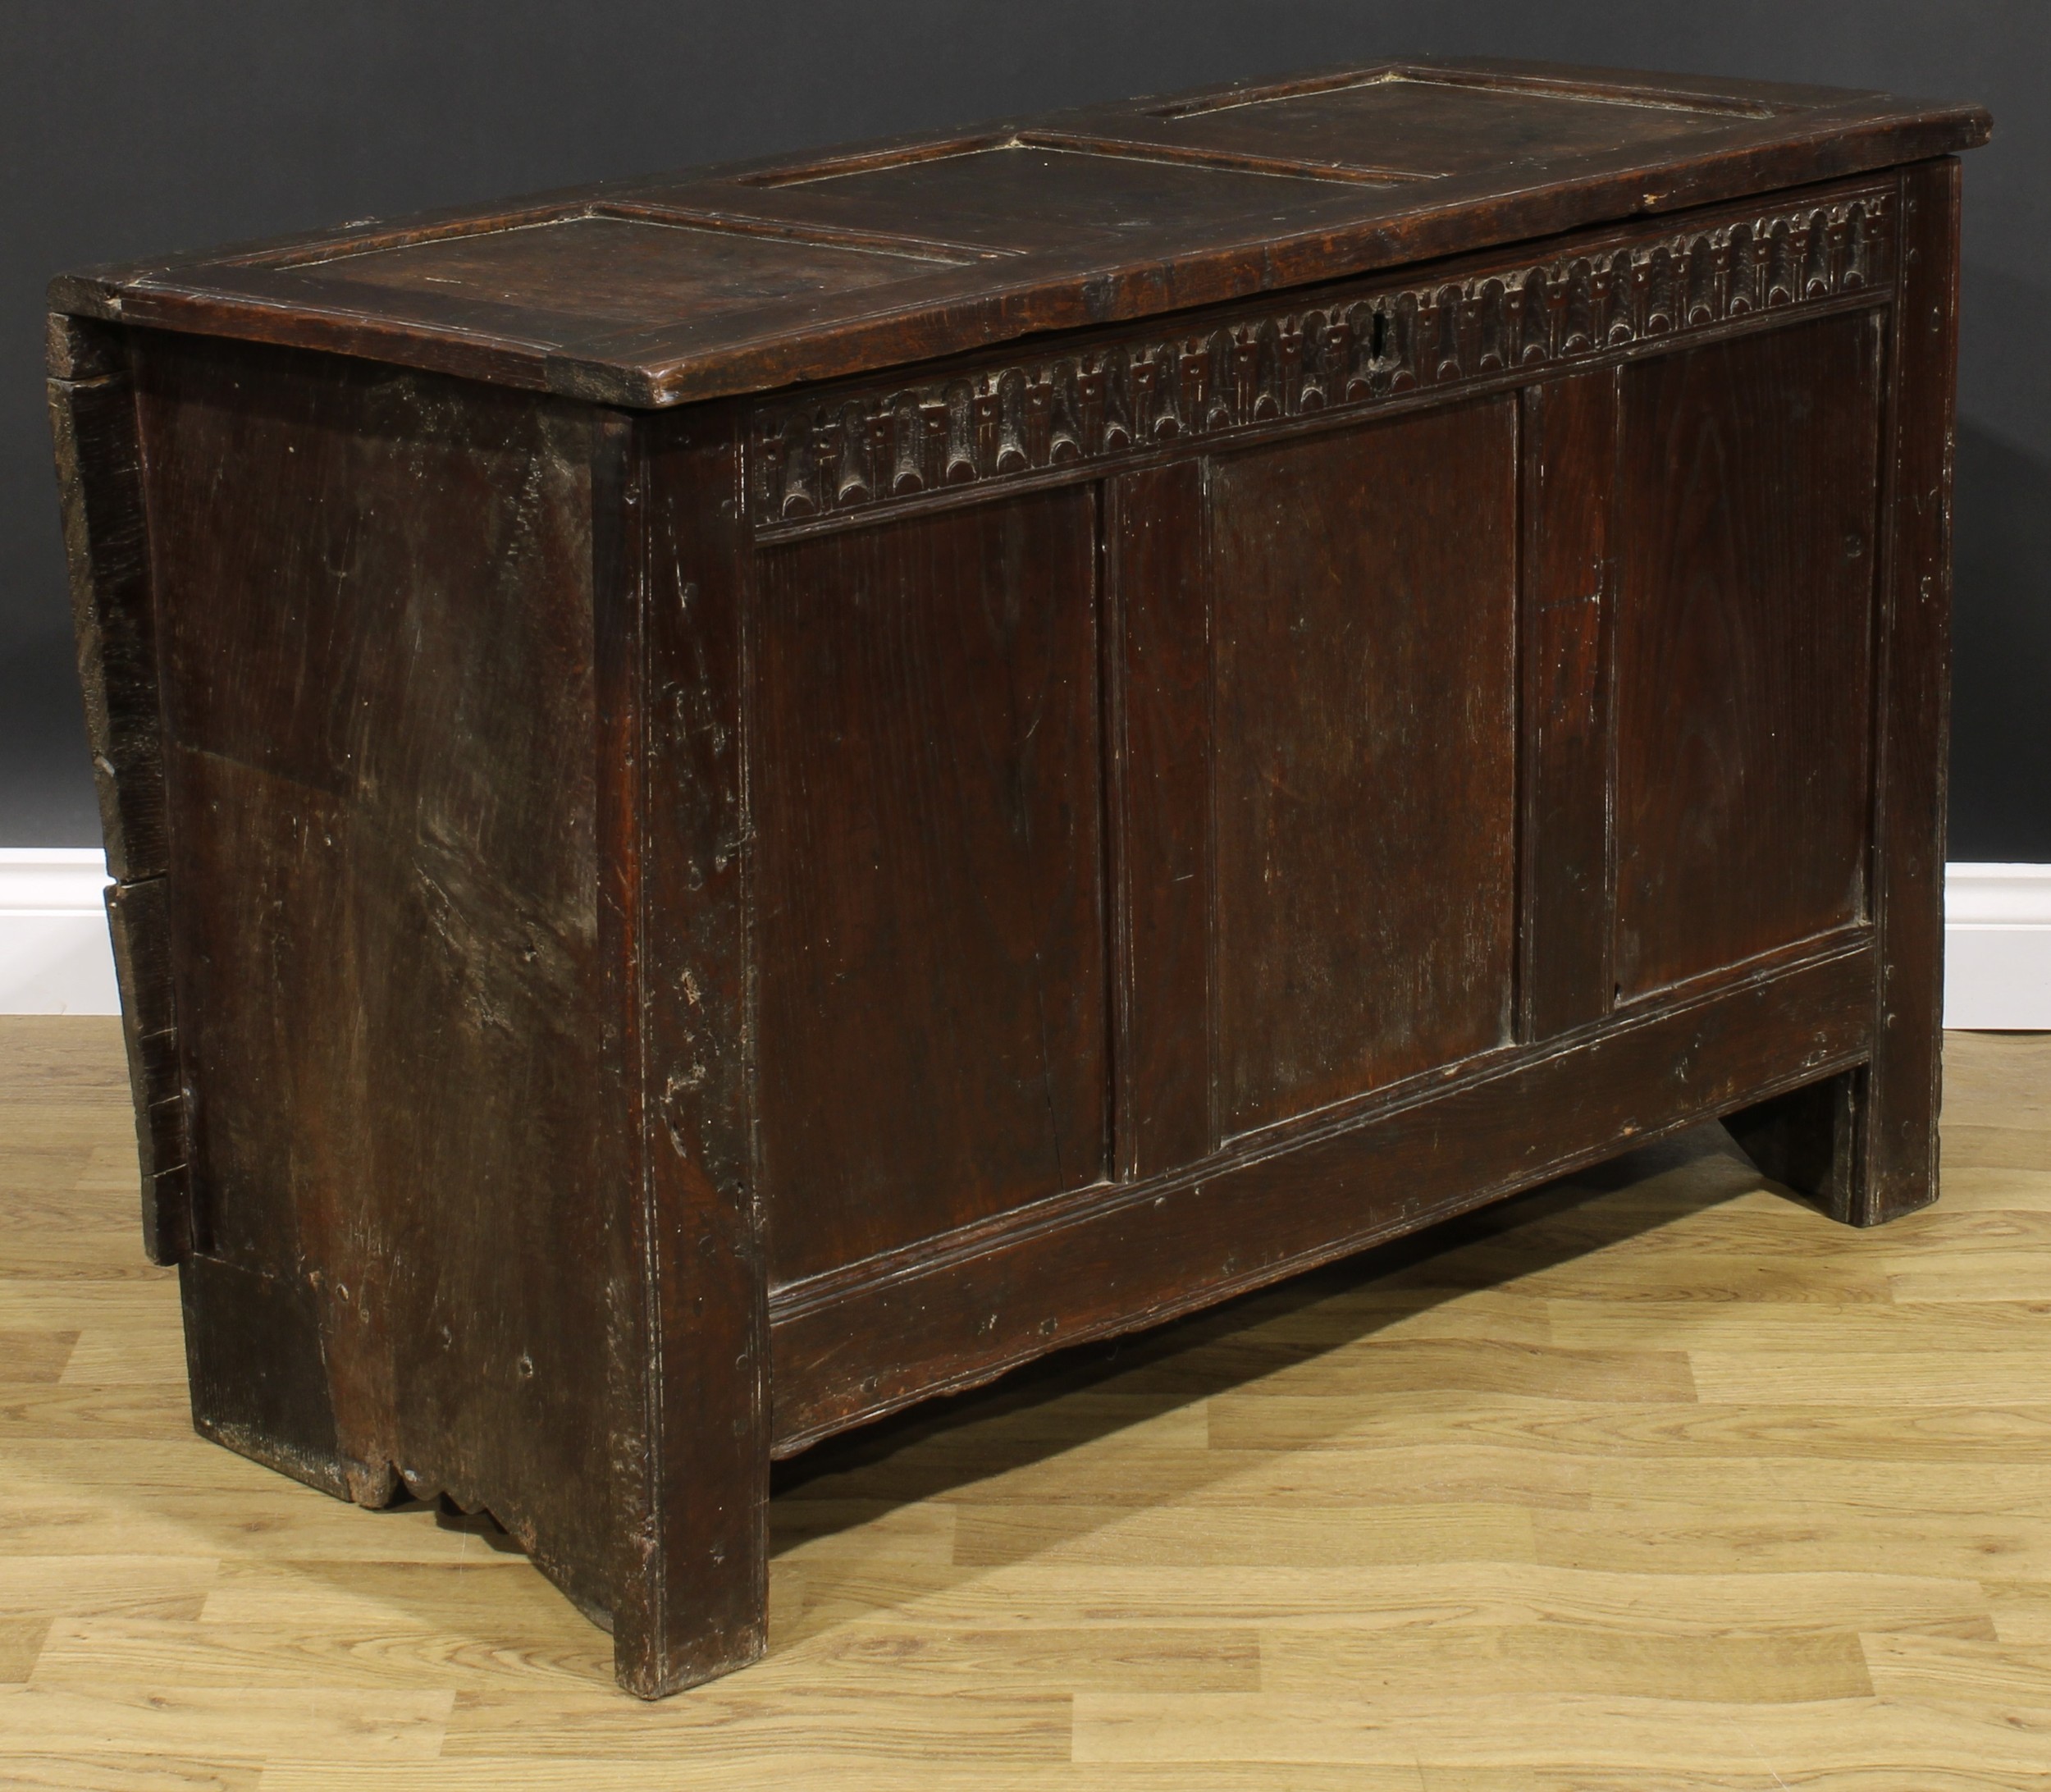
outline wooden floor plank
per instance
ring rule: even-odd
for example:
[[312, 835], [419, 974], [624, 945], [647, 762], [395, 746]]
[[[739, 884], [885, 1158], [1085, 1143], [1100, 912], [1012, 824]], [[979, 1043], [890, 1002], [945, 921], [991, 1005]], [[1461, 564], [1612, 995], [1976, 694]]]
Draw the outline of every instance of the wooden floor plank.
[[[9, 1755], [0, 1758], [0, 1781], [11, 1792], [258, 1792], [266, 1775], [263, 1764], [251, 1762], [223, 1762], [157, 1754], [142, 1757], [75, 1749], [57, 1756]], [[391, 1771], [388, 1766], [377, 1770], [388, 1780]]]
[[[806, 1756], [727, 1762], [682, 1756], [669, 1762], [628, 1762], [588, 1758], [459, 1757], [408, 1771], [408, 1792], [500, 1792], [516, 1784], [522, 1792], [581, 1792], [594, 1785], [646, 1792], [892, 1792], [910, 1783], [939, 1792], [2051, 1792], [2051, 1773], [1921, 1767], [1907, 1775], [1893, 1768], [1828, 1770], [1785, 1778], [1766, 1768], [1727, 1761], [1715, 1768], [1489, 1766], [1231, 1762], [1208, 1769], [1187, 1762], [1094, 1762], [996, 1765], [925, 1759], [909, 1779], [902, 1764]], [[273, 1767], [263, 1780], [264, 1792], [389, 1792], [389, 1776], [371, 1769]]]
[[1989, 1703], [2019, 1708], [2051, 1707], [2051, 1647], [1896, 1634], [1863, 1638], [1864, 1653], [1875, 1690], [1896, 1700], [1938, 1700], [1978, 1706]]
[[1948, 1042], [1945, 1200], [1872, 1234], [1839, 1227], [1771, 1190], [1713, 1127], [1445, 1227], [1428, 1241], [1329, 1269], [1155, 1334], [1087, 1351], [834, 1444], [780, 1470], [772, 1511], [771, 1653], [756, 1668], [651, 1708], [612, 1689], [609, 1643], [521, 1558], [427, 1511], [359, 1511], [195, 1438], [185, 1406], [176, 1275], [140, 1261], [127, 1089], [115, 1022], [71, 1018], [0, 1022], [0, 1783], [12, 1787], [348, 1792], [360, 1788], [899, 1792], [2051, 1792], [2051, 1039], [1954, 1035]]
[[1356, 1633], [1286, 1630], [1273, 1633], [1263, 1645], [1261, 1693], [1382, 1701], [1469, 1694], [1584, 1694], [1719, 1703], [1801, 1703], [1866, 1697], [1875, 1690], [1858, 1636], [1844, 1631], [1706, 1637], [1542, 1624], [1460, 1631], [1442, 1627]]
[[1241, 1761], [1352, 1763], [1480, 1768], [1546, 1764], [1564, 1768], [1698, 1768], [1711, 1761], [1787, 1776], [1857, 1766], [1909, 1774], [1929, 1769], [2040, 1773], [2051, 1761], [2051, 1710], [1989, 1703], [1967, 1706], [1849, 1698], [1793, 1705], [1752, 1700], [1728, 1703], [1515, 1692], [1341, 1700], [1319, 1696], [1078, 1694], [1074, 1718], [1077, 1759], [1185, 1762], [1195, 1767]]
[[[1687, 1351], [1697, 1363], [1702, 1353], [1728, 1349], [1740, 1360], [1759, 1353], [1871, 1358], [1893, 1353], [2006, 1351], [2027, 1354], [2027, 1347], [2051, 1348], [2051, 1301], [1820, 1305], [1785, 1302], [1617, 1301], [1583, 1299], [1546, 1302], [1555, 1343], [1581, 1348], [1633, 1350], [1653, 1343]], [[2025, 1396], [2034, 1400], [2045, 1392], [2040, 1385]], [[1698, 1384], [1700, 1398], [1719, 1397]]]
[[1227, 1570], [1264, 1566], [1350, 1567], [1400, 1562], [1533, 1560], [1532, 1514], [1507, 1505], [1474, 1504], [1382, 1508], [1367, 1517], [1354, 1508], [1332, 1511], [1241, 1508], [1208, 1511], [1199, 1523], [1176, 1506], [1105, 1507], [1071, 1502], [1021, 1507], [959, 1507], [953, 1559], [959, 1565], [990, 1567], [1028, 1560], [1167, 1566], [1199, 1563]]
[[[1106, 1458], [1090, 1468], [1089, 1491], [1094, 1506], [1155, 1506], [1168, 1497], [1181, 1506], [1245, 1506], [1267, 1510], [1514, 1502], [1527, 1506], [1586, 1506], [1588, 1499], [1586, 1464], [1581, 1459], [1523, 1449], [1453, 1443], [1433, 1446], [1393, 1446], [1376, 1452], [1180, 1450], [1131, 1453]], [[1072, 1495], [1076, 1465], [1065, 1456], [1028, 1461], [960, 1483], [946, 1477], [954, 1461], [879, 1464], [860, 1471], [865, 1486], [892, 1497], [943, 1501], [957, 1506], [1022, 1506], [1058, 1502]], [[793, 1506], [813, 1493], [810, 1485], [789, 1497]], [[817, 1485], [842, 1487], [848, 1478], [837, 1475]]]
[[1988, 1345], [1971, 1351], [1873, 1355], [1851, 1349], [1821, 1353], [1777, 1350], [1697, 1350], [1688, 1353], [1705, 1402], [1875, 1407], [1944, 1404], [1997, 1406], [2037, 1400], [2046, 1393], [2047, 1328], [2032, 1314], [2015, 1326], [2015, 1347], [1998, 1348]]
[[439, 1752], [456, 1694], [381, 1688], [371, 1693], [325, 1685], [276, 1690], [262, 1687], [135, 1686], [106, 1683], [88, 1692], [34, 1684], [0, 1689], [0, 1772], [8, 1756], [58, 1756], [85, 1741], [103, 1753], [262, 1761], [284, 1746], [301, 1750], [317, 1747], [336, 1758], [375, 1758], [391, 1764], [434, 1758]]
[[1370, 1450], [1427, 1442], [1503, 1445], [1625, 1457], [1806, 1457], [1816, 1460], [1989, 1461], [2051, 1464], [2051, 1401], [1994, 1406], [1967, 1402], [1867, 1408], [1807, 1405], [1586, 1405], [1453, 1396], [1350, 1403], [1337, 1399], [1218, 1400], [1212, 1402], [1211, 1429], [1223, 1447], [1236, 1450]]
[[[1542, 1624], [1698, 1637], [1878, 1632], [1899, 1629], [1987, 1641], [1996, 1636], [1988, 1590], [1975, 1579], [1901, 1573], [1628, 1573], [1523, 1562], [1414, 1563], [1364, 1568], [1244, 1568], [1226, 1578], [1203, 1566], [1067, 1566], [1037, 1561], [986, 1572], [898, 1564], [808, 1577], [781, 1643], [850, 1621], [950, 1628], [1002, 1622], [1021, 1630], [1095, 1622], [1136, 1625], [1257, 1625], [1264, 1636], [1280, 1630], [1515, 1628]], [[2005, 1583], [2018, 1602], [2028, 1583]]]
[[[698, 1689], [693, 1697], [638, 1707], [609, 1690], [587, 1690], [539, 1701], [513, 1689], [456, 1694], [448, 1724], [446, 1753], [601, 1756], [613, 1759], [674, 1760], [683, 1752], [713, 1748], [735, 1761], [805, 1755], [888, 1756], [906, 1765], [930, 1753], [957, 1761], [1065, 1760], [1069, 1755], [1071, 1696], [1065, 1692], [1007, 1694], [949, 1686], [878, 1696], [872, 1686], [753, 1683], [737, 1676]], [[1164, 1695], [1202, 1698], [1231, 1695], [1197, 1694]]]
[[0, 1569], [0, 1617], [46, 1619], [57, 1615], [88, 1617], [112, 1615], [196, 1618], [219, 1570], [217, 1562], [200, 1556], [170, 1557], [119, 1553], [106, 1546], [121, 1543], [119, 1537], [102, 1539], [102, 1552], [40, 1557], [20, 1555], [7, 1556]]
[[36, 1685], [86, 1694], [113, 1679], [142, 1686], [171, 1684], [190, 1688], [289, 1689], [321, 1686], [355, 1689], [532, 1686], [537, 1692], [587, 1690], [610, 1671], [610, 1641], [587, 1625], [562, 1625], [552, 1638], [505, 1643], [397, 1620], [372, 1629], [332, 1623], [282, 1632], [275, 1618], [226, 1621], [209, 1614], [203, 1621], [117, 1617], [70, 1619], [50, 1627], [34, 1671]]
[[43, 1616], [27, 1618], [0, 1616], [0, 1685], [25, 1682], [40, 1656], [53, 1621]]

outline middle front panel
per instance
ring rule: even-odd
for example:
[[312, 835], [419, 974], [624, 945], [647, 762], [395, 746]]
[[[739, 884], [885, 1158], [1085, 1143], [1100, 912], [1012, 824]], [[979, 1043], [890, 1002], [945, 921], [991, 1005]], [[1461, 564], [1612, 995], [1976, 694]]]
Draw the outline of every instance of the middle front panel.
[[1475, 1056], [1510, 1040], [1516, 914], [1517, 401], [1505, 395], [1128, 475], [1114, 488], [1108, 540], [1119, 675], [1111, 707], [1121, 748], [1112, 797], [1120, 915], [1115, 1161], [1121, 1177], [1150, 1177], [1198, 1160], [1240, 1136]]
[[1208, 564], [1213, 629], [1217, 1120], [1223, 1136], [1239, 1135], [1482, 1051], [1510, 1038], [1514, 927], [1515, 408], [1505, 396], [1217, 460], [1210, 478]]

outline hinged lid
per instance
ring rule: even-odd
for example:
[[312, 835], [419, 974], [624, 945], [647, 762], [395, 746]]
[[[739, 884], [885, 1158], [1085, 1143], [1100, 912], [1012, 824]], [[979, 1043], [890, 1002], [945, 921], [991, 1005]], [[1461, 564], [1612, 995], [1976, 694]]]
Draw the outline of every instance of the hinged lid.
[[1632, 213], [1658, 213], [1953, 152], [1986, 140], [1984, 110], [1839, 89], [1501, 62], [1422, 62], [1332, 71], [828, 152], [725, 165], [660, 179], [608, 182], [528, 199], [61, 277], [51, 289], [57, 309], [170, 328], [317, 347], [634, 406], [658, 406], [931, 359], [1030, 334], [1163, 313], [1536, 236]]

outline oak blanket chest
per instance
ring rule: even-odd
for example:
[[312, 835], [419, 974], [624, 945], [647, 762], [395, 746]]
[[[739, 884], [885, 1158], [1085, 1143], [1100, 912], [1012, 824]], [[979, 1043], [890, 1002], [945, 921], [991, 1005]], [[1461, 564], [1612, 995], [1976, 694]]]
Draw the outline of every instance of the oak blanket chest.
[[1860, 1225], [1934, 1198], [1959, 151], [1985, 139], [1985, 113], [1871, 94], [1505, 63], [1361, 67], [642, 181], [64, 277], [53, 287], [51, 391], [138, 1120], [148, 1250], [180, 1266], [194, 1420], [226, 1446], [360, 1503], [437, 1496], [496, 1515], [569, 1596], [614, 1631], [621, 1681], [651, 1696], [742, 1665], [763, 1649], [769, 1465], [838, 1430], [1070, 1343], [1149, 1323], [1493, 1200], [1673, 1129], [1721, 1115], [1773, 1175]]

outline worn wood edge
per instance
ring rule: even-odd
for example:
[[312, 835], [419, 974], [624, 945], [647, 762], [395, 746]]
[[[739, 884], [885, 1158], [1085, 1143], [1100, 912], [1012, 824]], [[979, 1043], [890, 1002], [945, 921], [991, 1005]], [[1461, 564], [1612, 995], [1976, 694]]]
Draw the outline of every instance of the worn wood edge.
[[77, 382], [97, 380], [128, 372], [125, 337], [117, 331], [95, 328], [94, 322], [52, 311], [45, 318], [45, 364], [47, 377], [53, 381]]
[[621, 1444], [636, 1459], [621, 1479], [631, 1489], [613, 1624], [614, 1682], [634, 1697], [652, 1701], [680, 1688], [683, 1680], [667, 1647], [671, 1620], [664, 1501], [666, 1467], [675, 1440], [666, 1421], [661, 1287], [664, 1214], [651, 1159], [654, 1072], [651, 1031], [650, 852], [646, 826], [649, 683], [648, 610], [651, 577], [646, 432], [624, 418], [608, 418], [593, 447], [594, 558], [605, 578], [595, 578], [594, 600], [612, 619], [599, 623], [601, 642], [610, 638], [611, 676], [616, 712], [610, 745], [617, 762], [601, 765], [601, 789], [618, 780], [618, 816], [609, 830], [611, 856], [619, 859], [626, 961], [619, 989], [624, 1004], [624, 1098], [630, 1115], [626, 1144], [631, 1157], [626, 1301], [636, 1310], [620, 1368], [631, 1429]]
[[331, 353], [525, 390], [546, 391], [601, 404], [634, 404], [633, 380], [611, 379], [596, 383], [604, 389], [585, 390], [582, 382], [560, 382], [550, 377], [553, 362], [548, 345], [473, 331], [461, 334], [371, 322], [332, 308], [308, 303], [246, 299], [232, 301], [162, 287], [127, 290], [114, 315], [130, 323], [176, 331]]
[[[1503, 1062], [1492, 1056], [1472, 1074], [1368, 1116], [1255, 1153], [1133, 1186], [1093, 1187], [1027, 1210], [969, 1239], [955, 1234], [771, 1293], [771, 1355], [778, 1361], [776, 1456], [793, 1456], [825, 1437], [930, 1397], [980, 1384], [1058, 1347], [1148, 1327], [1418, 1229], [1724, 1113], [1737, 1110], [1863, 1062], [1871, 1051], [1872, 949], [1862, 941], [1659, 1011], [1619, 1019]], [[1784, 1010], [1791, 1038], [1808, 1024], [1817, 1038], [1836, 1030], [1845, 1035], [1774, 1074], [1752, 1078], [1720, 1095], [1706, 1092], [1715, 1067], [1692, 1064], [1685, 1083], [1690, 1099], [1658, 1127], [1602, 1136], [1518, 1167], [1514, 1171], [1231, 1275], [1210, 1277], [1196, 1288], [1080, 1325], [1060, 1324], [1017, 1347], [985, 1345], [971, 1317], [983, 1305], [963, 1289], [921, 1297], [922, 1310], [964, 1315], [946, 1355], [971, 1360], [971, 1366], [942, 1381], [918, 1383], [867, 1402], [835, 1391], [861, 1384], [844, 1341], [893, 1338], [888, 1313], [893, 1297], [921, 1282], [969, 1282], [992, 1259], [1011, 1257], [1001, 1275], [1012, 1297], [1034, 1280], [1034, 1259], [1047, 1265], [1039, 1278], [1059, 1282], [1058, 1257], [1070, 1242], [1150, 1213], [1164, 1240], [1177, 1233], [1185, 1206], [1209, 1186], [1259, 1173], [1322, 1149], [1351, 1146], [1372, 1152], [1377, 1130], [1433, 1107], [1455, 1108], [1501, 1086], [1561, 1072], [1575, 1060], [1629, 1046], [1634, 1037], [1703, 1028], [1764, 999]], [[832, 1388], [808, 1387], [790, 1366], [789, 1353], [801, 1334], [843, 1340]], [[1643, 1073], [1655, 1081], [1674, 1075], [1674, 1064], [1661, 1061]], [[1688, 1066], [1692, 1046], [1683, 1042], [1681, 1062]]]
[[1272, 87], [1309, 90], [1345, 80], [1417, 74], [1451, 83], [1459, 80], [1505, 89], [1614, 95], [1628, 100], [1708, 102], [1712, 109], [1723, 109], [1734, 98], [1779, 107], [1798, 107], [1853, 98], [1936, 108], [1947, 103], [1875, 90], [1610, 66], [1568, 64], [1546, 58], [1472, 57], [1422, 54], [1361, 64], [1341, 62], [1269, 76], [1254, 76], [1222, 84], [1209, 84], [1162, 96], [1145, 96], [1127, 103], [1151, 109], [1183, 108], [1195, 102], [1263, 94]]
[[[128, 396], [126, 378], [110, 373], [82, 382], [53, 377], [46, 386], [66, 560], [75, 658], [109, 873], [117, 880], [130, 872], [122, 815], [123, 800], [108, 698], [108, 675], [94, 511], [87, 488], [100, 469], [89, 468], [79, 414], [80, 401], [87, 396]], [[53, 328], [53, 362], [59, 332]]]
[[135, 1119], [144, 1246], [149, 1260], [163, 1266], [181, 1261], [194, 1246], [185, 1120], [170, 953], [167, 806], [155, 653], [155, 616], [141, 481], [141, 449], [126, 331], [55, 314], [46, 321], [47, 400], [58, 482], [78, 670], [112, 885], [105, 895]]
[[[619, 1360], [623, 1546], [614, 1628], [615, 1678], [626, 1692], [653, 1700], [747, 1665], [767, 1648], [768, 1355], [760, 1205], [747, 1151], [734, 1163], [735, 1140], [749, 1139], [750, 1026], [725, 1024], [705, 949], [730, 935], [719, 962], [747, 984], [744, 679], [749, 560], [739, 542], [739, 444], [732, 418], [710, 410], [667, 419], [609, 417], [593, 471], [600, 559], [601, 873], [619, 1088], [611, 1096], [626, 1209], [619, 1232], [624, 1314]], [[662, 466], [667, 454], [711, 463], [681, 489], [715, 520], [673, 514], [678, 475]], [[656, 530], [678, 530], [682, 554], [658, 558], [650, 545]]]
[[637, 1691], [662, 1621], [662, 1588], [652, 1567], [660, 1550], [656, 1493], [663, 1445], [660, 1368], [655, 1359], [655, 1215], [646, 1162], [644, 862], [640, 816], [644, 754], [640, 727], [646, 665], [644, 643], [646, 547], [639, 501], [644, 480], [639, 434], [624, 418], [604, 418], [593, 433], [591, 452], [596, 844], [601, 1004], [598, 1177], [611, 1194], [608, 1232], [613, 1317], [607, 1341], [613, 1446], [611, 1496], [619, 1544], [610, 1617], [617, 1679], [628, 1691]]
[[[1889, 523], [1878, 566], [1871, 903], [1878, 949], [1874, 1064], [1866, 1083], [1869, 1111], [1846, 1218], [1854, 1225], [1875, 1225], [1937, 1199], [1942, 1075], [1944, 912], [1951, 637], [1952, 501], [1955, 453], [1962, 164], [1951, 155], [1901, 168], [1893, 322], [1886, 346], [1887, 397], [1880, 505]], [[1933, 755], [1929, 789], [1910, 793], [1916, 811], [1902, 820], [1906, 777], [1900, 736], [1917, 730], [1916, 755]], [[1904, 1162], [1891, 1133], [1900, 1124], [1922, 1130]], [[1913, 962], [1902, 962], [1904, 935]], [[1906, 1056], [1907, 1075], [1893, 1067]]]
[[[1860, 1168], [1846, 1216], [1854, 1225], [1875, 1225], [1936, 1200], [1942, 1089], [1942, 1022], [1951, 642], [1953, 483], [1956, 448], [1962, 166], [1954, 156], [1903, 168], [1897, 260], [1898, 295], [1886, 355], [1890, 375], [1882, 512], [1891, 520], [1882, 579], [1876, 658], [1874, 853], [1889, 877], [1874, 880], [1872, 899], [1878, 952], [1874, 1070], [1867, 1076]], [[1911, 1122], [1925, 1129], [1907, 1177], [1888, 1163], [1889, 1104], [1883, 1093], [1906, 1008], [1921, 1016], [1916, 1035], [1901, 1043], [1922, 1064], [1907, 1093]], [[1903, 764], [1898, 736], [1917, 723], [1928, 734], [1917, 755], [1930, 755], [1930, 785], [1910, 821], [1911, 840], [1889, 839], [1903, 794]], [[1909, 462], [1934, 459], [1928, 491], [1909, 491]], [[1905, 922], [1920, 962], [1903, 967], [1898, 951]], [[1911, 348], [1926, 305], [1931, 336], [1920, 355]], [[1904, 967], [1916, 985], [1904, 1003], [1899, 980]], [[1922, 639], [1904, 652], [1903, 635], [1919, 627]]]
[[150, 1262], [165, 1266], [183, 1260], [194, 1246], [186, 1121], [171, 958], [168, 879], [161, 876], [108, 887], [103, 895], [121, 1005], [121, 1024], [136, 1126], [144, 1251]]
[[53, 374], [46, 386], [78, 667], [110, 874], [120, 882], [159, 875], [166, 867], [165, 795], [156, 687], [153, 604], [141, 479], [141, 450], [126, 332], [53, 316], [47, 338], [51, 366], [78, 370], [75, 377]]

